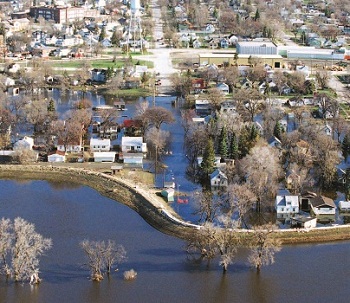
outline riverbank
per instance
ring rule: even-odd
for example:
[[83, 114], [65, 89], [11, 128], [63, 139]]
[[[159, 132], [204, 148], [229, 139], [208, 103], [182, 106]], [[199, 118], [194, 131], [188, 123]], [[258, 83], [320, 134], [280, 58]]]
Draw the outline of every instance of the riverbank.
[[[191, 223], [183, 221], [169, 205], [158, 195], [156, 190], [148, 188], [144, 184], [137, 183], [120, 175], [110, 175], [91, 168], [60, 167], [49, 165], [0, 165], [0, 178], [7, 179], [45, 180], [53, 182], [72, 182], [91, 187], [103, 195], [114, 200], [124, 204], [134, 210], [149, 224], [158, 230], [166, 234], [185, 240], [198, 231], [200, 227]], [[350, 225], [344, 225], [304, 230], [305, 229], [282, 230], [275, 233], [275, 237], [279, 238], [283, 244], [290, 244], [313, 243], [350, 240]]]

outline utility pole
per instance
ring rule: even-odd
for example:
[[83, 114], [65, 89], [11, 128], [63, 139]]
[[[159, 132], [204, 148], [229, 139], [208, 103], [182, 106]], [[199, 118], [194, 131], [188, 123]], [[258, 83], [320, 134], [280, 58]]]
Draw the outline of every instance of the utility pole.
[[155, 106], [155, 98], [158, 91], [158, 86], [162, 85], [161, 84], [161, 80], [156, 78], [159, 74], [160, 73], [158, 73], [154, 75], [153, 88], [153, 106]]

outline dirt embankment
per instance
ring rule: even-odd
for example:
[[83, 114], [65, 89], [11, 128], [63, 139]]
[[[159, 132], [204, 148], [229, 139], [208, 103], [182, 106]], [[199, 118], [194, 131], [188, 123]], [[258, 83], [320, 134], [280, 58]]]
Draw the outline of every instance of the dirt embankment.
[[[135, 186], [135, 183], [127, 179], [109, 175], [89, 169], [81, 168], [44, 166], [38, 165], [0, 165], [0, 178], [5, 179], [20, 179], [43, 180], [58, 182], [73, 182], [91, 187], [103, 195], [124, 204], [137, 212], [145, 221], [158, 230], [166, 234], [186, 240], [199, 231], [193, 225], [183, 221], [163, 199], [140, 185]], [[295, 230], [275, 233], [275, 236], [279, 238], [285, 244], [313, 243], [346, 240], [350, 240], [350, 225], [330, 228], [320, 228], [308, 230]]]
[[145, 221], [158, 230], [166, 234], [186, 240], [196, 230], [187, 226], [183, 226], [176, 220], [172, 220], [165, 214], [168, 213], [173, 217], [181, 220], [171, 207], [160, 197], [155, 194], [147, 193], [146, 190], [139, 185], [135, 186], [130, 180], [122, 179], [92, 170], [76, 168], [32, 165], [0, 165], [0, 178], [5, 179], [10, 179], [45, 180], [57, 182], [72, 182], [91, 187], [103, 195], [124, 204], [137, 212]]

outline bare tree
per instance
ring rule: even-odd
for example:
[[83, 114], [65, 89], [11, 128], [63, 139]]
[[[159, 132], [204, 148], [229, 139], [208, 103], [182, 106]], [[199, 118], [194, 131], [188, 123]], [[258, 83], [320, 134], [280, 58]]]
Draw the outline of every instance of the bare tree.
[[238, 164], [240, 176], [250, 185], [250, 187], [257, 197], [256, 211], [260, 213], [262, 205], [267, 204], [277, 191], [279, 177], [281, 173], [281, 167], [279, 161], [278, 154], [276, 150], [260, 140], [250, 151], [248, 155], [243, 158]]
[[199, 215], [199, 222], [214, 222], [214, 221], [220, 213], [220, 211], [223, 206], [223, 200], [219, 195], [215, 195], [209, 190], [207, 190], [203, 189], [202, 191], [198, 191], [193, 194], [194, 199], [195, 203], [195, 207], [194, 214]]
[[237, 92], [236, 97], [238, 101], [237, 111], [244, 117], [245, 117], [247, 122], [249, 119], [252, 123], [254, 121], [254, 117], [259, 113], [262, 107], [262, 103], [261, 102], [263, 98], [262, 97], [258, 91], [254, 89], [242, 89]]
[[151, 149], [154, 153], [155, 169], [156, 174], [157, 172], [159, 156], [163, 151], [165, 146], [166, 146], [168, 138], [169, 138], [170, 134], [168, 131], [164, 131], [159, 129], [155, 127], [151, 127], [153, 128], [148, 129], [145, 135], [145, 139], [149, 148], [150, 151]]
[[1, 262], [0, 273], [1, 273], [5, 274], [7, 278], [11, 275], [11, 268], [9, 263], [8, 265], [8, 256], [11, 252], [11, 246], [13, 241], [12, 224], [10, 219], [8, 219], [2, 218], [0, 222], [0, 254]]
[[12, 271], [15, 281], [22, 281], [31, 279], [33, 284], [41, 282], [38, 275], [39, 271], [39, 256], [43, 255], [45, 251], [51, 248], [52, 244], [52, 239], [44, 238], [36, 232], [34, 224], [28, 222], [21, 218], [18, 217], [14, 219], [13, 228], [13, 232], [14, 242], [12, 248]]
[[316, 74], [316, 78], [317, 82], [320, 87], [321, 90], [325, 89], [328, 85], [328, 81], [330, 80], [330, 76], [331, 76], [330, 72], [326, 70], [322, 70], [324, 71], [317, 71]]
[[206, 96], [213, 109], [216, 111], [220, 109], [221, 105], [221, 103], [225, 100], [225, 96], [224, 95], [219, 89], [215, 88], [210, 88]]
[[84, 251], [88, 259], [88, 265], [90, 269], [91, 275], [91, 279], [94, 281], [99, 281], [103, 280], [102, 269], [103, 271], [104, 263], [104, 247], [103, 242], [95, 241], [83, 240], [80, 244], [80, 245]]
[[242, 227], [242, 224], [246, 224], [244, 218], [247, 213], [252, 207], [256, 201], [256, 197], [249, 186], [249, 185], [244, 183], [244, 184], [230, 184], [227, 190], [228, 194], [228, 199], [229, 209], [231, 214], [238, 213], [238, 220], [237, 225]]
[[19, 149], [15, 149], [14, 152], [12, 156], [12, 161], [16, 163], [23, 164], [32, 162], [36, 162], [37, 160], [38, 155], [36, 151], [25, 148], [17, 148]]
[[262, 266], [272, 264], [274, 263], [274, 259], [275, 253], [281, 251], [281, 242], [277, 239], [273, 237], [274, 227], [270, 224], [259, 226], [255, 226], [251, 235], [252, 236], [251, 241], [249, 244], [251, 252], [248, 258], [249, 263], [256, 268], [259, 273]]
[[116, 242], [108, 239], [107, 243], [103, 241], [94, 241], [84, 240], [79, 244], [84, 251], [88, 259], [88, 265], [90, 269], [91, 275], [91, 279], [94, 281], [99, 281], [103, 280], [103, 270], [105, 269], [108, 275], [110, 273], [112, 268], [115, 264], [119, 264], [125, 262], [127, 258], [126, 256], [126, 252], [123, 246], [116, 244]]
[[118, 244], [114, 241], [110, 240], [109, 239], [105, 245], [104, 257], [104, 261], [106, 268], [107, 274], [110, 274], [111, 270], [114, 265], [120, 264], [126, 261], [127, 257], [126, 256], [126, 251], [123, 245]]
[[143, 128], [145, 131], [151, 127], [152, 126], [153, 126], [158, 129], [160, 129], [160, 128], [163, 123], [168, 124], [173, 123], [175, 120], [173, 114], [168, 110], [162, 107], [154, 106], [155, 107], [150, 107], [145, 110], [143, 114], [136, 117], [134, 118], [137, 120], [141, 121]]

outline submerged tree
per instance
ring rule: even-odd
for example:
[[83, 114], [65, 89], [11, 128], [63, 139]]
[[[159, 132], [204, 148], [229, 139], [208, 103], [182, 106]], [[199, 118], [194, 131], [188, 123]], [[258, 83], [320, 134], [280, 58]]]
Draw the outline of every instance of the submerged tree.
[[274, 230], [272, 224], [265, 224], [267, 225], [256, 226], [253, 228], [254, 230], [251, 234], [252, 236], [251, 241], [249, 244], [251, 252], [248, 258], [249, 263], [256, 268], [258, 272], [260, 271], [262, 266], [269, 265], [274, 263], [274, 259], [275, 253], [281, 251], [281, 244], [280, 240], [273, 237], [272, 234]]
[[28, 280], [32, 283], [40, 283], [39, 272], [39, 257], [44, 254], [45, 251], [51, 248], [52, 244], [52, 240], [43, 237], [35, 231], [35, 225], [19, 217], [14, 219], [13, 223], [8, 219], [3, 218], [0, 222], [0, 238], [1, 270], [7, 277], [12, 276], [16, 282], [19, 282]]
[[87, 264], [90, 269], [91, 275], [91, 279], [94, 281], [99, 281], [103, 280], [103, 270], [106, 270], [107, 274], [110, 274], [111, 270], [114, 265], [122, 263], [126, 261], [126, 252], [123, 246], [116, 243], [115, 241], [109, 240], [107, 242], [103, 241], [95, 241], [83, 240], [80, 244], [86, 255], [88, 259], [88, 264]]

